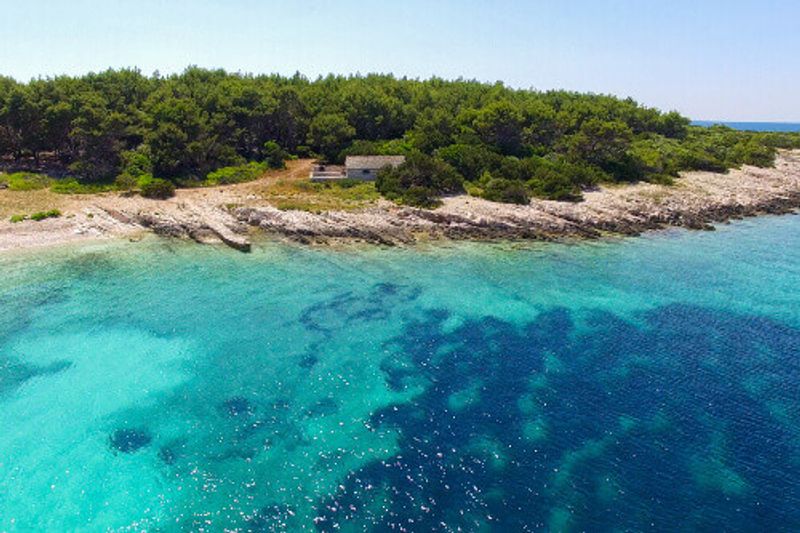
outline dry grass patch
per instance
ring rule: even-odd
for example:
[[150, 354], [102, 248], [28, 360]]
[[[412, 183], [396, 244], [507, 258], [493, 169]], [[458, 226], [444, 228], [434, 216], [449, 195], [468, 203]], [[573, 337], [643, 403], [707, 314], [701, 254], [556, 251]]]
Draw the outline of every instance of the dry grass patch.
[[655, 190], [642, 191], [639, 195], [645, 198], [657, 205], [661, 205], [666, 200], [674, 196], [674, 192], [670, 190], [666, 189], [655, 189]]
[[44, 212], [56, 209], [62, 212], [67, 211], [72, 204], [72, 199], [67, 196], [61, 194], [57, 194], [45, 189], [41, 190], [21, 191], [0, 190], [0, 220], [8, 220], [11, 216], [23, 213], [27, 214], [29, 213]]
[[260, 194], [263, 199], [280, 210], [299, 210], [313, 212], [336, 211], [350, 211], [359, 210], [374, 205], [380, 197], [373, 182], [312, 183], [306, 179], [282, 179], [265, 187]]

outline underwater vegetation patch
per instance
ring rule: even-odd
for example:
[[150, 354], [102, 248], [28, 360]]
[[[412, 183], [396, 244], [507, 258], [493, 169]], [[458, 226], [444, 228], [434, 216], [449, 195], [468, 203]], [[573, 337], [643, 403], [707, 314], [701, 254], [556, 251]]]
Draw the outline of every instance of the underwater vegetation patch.
[[354, 291], [347, 291], [341, 292], [325, 300], [309, 306], [301, 313], [300, 322], [311, 331], [329, 333], [358, 321], [367, 322], [385, 320], [389, 318], [392, 309], [401, 303], [411, 302], [419, 296], [420, 292], [418, 288], [391, 283], [378, 283], [368, 289], [365, 294]]
[[[800, 523], [800, 491], [793, 480], [800, 479], [800, 462], [783, 460], [798, 456], [797, 411], [789, 426], [773, 417], [769, 405], [791, 406], [800, 403], [799, 331], [770, 319], [684, 305], [670, 305], [645, 313], [640, 327], [607, 312], [592, 313], [588, 330], [579, 331], [569, 310], [555, 308], [522, 327], [493, 318], [469, 320], [453, 332], [446, 329], [449, 312], [436, 311], [409, 325], [391, 344], [392, 353], [382, 367], [392, 388], [402, 388], [405, 382], [426, 384], [418, 397], [375, 413], [371, 423], [399, 430], [399, 452], [387, 459], [373, 462], [347, 476], [337, 493], [317, 505], [321, 529], [359, 527], [386, 529], [444, 530], [492, 528], [499, 530], [587, 530], [669, 528], [680, 524], [691, 529], [712, 529], [719, 516], [735, 516], [744, 530]], [[769, 376], [769, 386], [753, 394], [745, 377], [758, 373]], [[380, 494], [392, 495], [374, 505]], [[701, 510], [715, 508], [714, 517]]]
[[21, 385], [27, 381], [36, 377], [57, 374], [69, 368], [73, 364], [68, 361], [59, 361], [43, 366], [32, 365], [24, 362], [12, 357], [4, 357], [0, 356], [0, 395], [3, 395]]
[[306, 416], [313, 418], [325, 416], [333, 414], [337, 412], [339, 408], [339, 404], [334, 398], [321, 398], [305, 409]]
[[245, 416], [252, 415], [254, 411], [254, 407], [248, 399], [243, 397], [233, 397], [224, 401], [221, 407], [223, 411], [227, 416], [232, 417]]
[[114, 431], [109, 438], [110, 446], [119, 452], [129, 454], [134, 453], [150, 444], [152, 437], [148, 431], [144, 429], [123, 428]]

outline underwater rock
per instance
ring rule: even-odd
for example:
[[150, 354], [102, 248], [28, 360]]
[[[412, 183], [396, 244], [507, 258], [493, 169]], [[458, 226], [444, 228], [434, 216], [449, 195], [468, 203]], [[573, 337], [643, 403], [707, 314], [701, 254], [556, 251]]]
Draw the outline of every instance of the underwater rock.
[[398, 294], [401, 288], [399, 285], [393, 283], [383, 282], [384, 283], [379, 283], [374, 287], [380, 294], [388, 296]]
[[289, 409], [292, 405], [289, 399], [285, 398], [278, 398], [273, 401], [271, 406], [273, 411], [283, 411]]
[[145, 429], [131, 429], [127, 428], [114, 431], [110, 438], [110, 443], [113, 448], [123, 453], [133, 453], [146, 446], [151, 442], [152, 438], [150, 434]]
[[338, 411], [339, 407], [338, 403], [333, 398], [322, 398], [310, 406], [305, 410], [306, 415], [311, 418], [315, 418], [334, 414]]
[[158, 458], [167, 465], [173, 465], [179, 461], [184, 455], [188, 440], [184, 437], [179, 437], [179, 438], [171, 440], [160, 447], [158, 453]]
[[177, 456], [173, 449], [167, 446], [165, 446], [159, 449], [158, 455], [159, 459], [163, 462], [168, 465], [172, 465], [175, 463]]
[[256, 512], [253, 517], [248, 520], [248, 531], [259, 532], [285, 530], [288, 526], [287, 521], [296, 514], [292, 507], [286, 504], [271, 504], [263, 507]]
[[307, 369], [313, 368], [318, 362], [318, 357], [312, 354], [309, 354], [304, 356], [301, 360], [299, 364], [300, 367]]
[[236, 417], [245, 415], [248, 416], [253, 414], [254, 409], [249, 400], [243, 397], [234, 397], [224, 401], [222, 405], [223, 411], [230, 417]]

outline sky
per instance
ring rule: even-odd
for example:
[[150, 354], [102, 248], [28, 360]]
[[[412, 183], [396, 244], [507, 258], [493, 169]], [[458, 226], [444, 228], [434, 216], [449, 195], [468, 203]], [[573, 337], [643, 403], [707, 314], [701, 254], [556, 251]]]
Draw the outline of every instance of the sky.
[[190, 64], [244, 72], [318, 75], [380, 72], [412, 77], [465, 78], [542, 90], [561, 89], [629, 96], [646, 105], [678, 111], [694, 119], [745, 121], [800, 121], [800, 0], [420, 0], [370, 1], [348, 0], [57, 0], [0, 0], [0, 74], [25, 81], [33, 77], [67, 74], [77, 75], [108, 68], [137, 67], [147, 74], [180, 72]]

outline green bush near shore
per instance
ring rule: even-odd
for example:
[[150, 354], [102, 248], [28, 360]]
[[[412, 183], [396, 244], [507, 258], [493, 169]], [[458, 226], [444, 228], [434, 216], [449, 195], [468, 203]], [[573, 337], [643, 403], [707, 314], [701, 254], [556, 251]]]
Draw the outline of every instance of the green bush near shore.
[[464, 192], [463, 178], [450, 164], [437, 158], [417, 152], [410, 154], [404, 163], [395, 168], [386, 168], [380, 171], [376, 183], [376, 188], [384, 197], [404, 204], [428, 208], [440, 205], [439, 197], [443, 195]]
[[29, 172], [18, 172], [6, 175], [0, 179], [11, 191], [28, 191], [45, 189], [51, 185], [54, 180], [47, 175]]
[[28, 218], [35, 221], [39, 221], [50, 218], [57, 218], [61, 216], [61, 212], [55, 208], [51, 210], [42, 212], [38, 212], [33, 214]]
[[140, 187], [140, 193], [143, 197], [151, 199], [167, 199], [173, 197], [175, 194], [175, 185], [172, 183], [163, 179], [153, 178], [142, 183]]
[[61, 216], [61, 212], [57, 209], [53, 209], [47, 211], [37, 212], [30, 215], [24, 215], [20, 214], [14, 215], [10, 217], [10, 222], [15, 223], [21, 222], [25, 220], [40, 221], [50, 218], [57, 218]]
[[267, 163], [260, 163], [252, 162], [247, 164], [234, 166], [224, 167], [208, 174], [205, 180], [200, 184], [203, 186], [214, 186], [241, 183], [252, 181], [260, 178], [265, 172], [271, 168]]
[[59, 180], [54, 181], [50, 188], [52, 192], [60, 194], [94, 194], [112, 191], [118, 188], [112, 184], [90, 183], [83, 183], [74, 178]]
[[56, 179], [43, 174], [28, 172], [19, 172], [6, 175], [0, 175], [0, 184], [5, 185], [9, 190], [21, 192], [49, 189], [54, 193], [63, 194], [92, 194], [114, 190], [115, 186], [110, 184], [92, 183], [84, 183], [75, 178], [68, 178]]
[[530, 202], [530, 191], [526, 184], [521, 182], [500, 178], [493, 178], [487, 173], [486, 181], [482, 188], [482, 197], [488, 200], [502, 203], [527, 204]]

